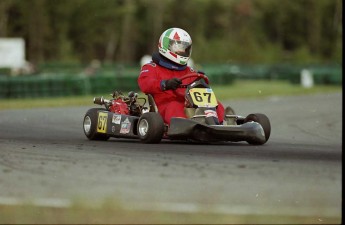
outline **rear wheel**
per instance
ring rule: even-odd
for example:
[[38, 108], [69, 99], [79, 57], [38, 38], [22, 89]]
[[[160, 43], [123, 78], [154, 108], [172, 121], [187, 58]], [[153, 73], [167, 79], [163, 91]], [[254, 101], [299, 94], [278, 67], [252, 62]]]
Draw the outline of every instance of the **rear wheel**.
[[139, 119], [137, 127], [137, 132], [140, 139], [143, 143], [159, 143], [161, 140], [163, 136], [164, 132], [164, 122], [162, 118], [158, 113], [152, 112], [147, 112], [149, 113], [144, 113]]
[[257, 141], [259, 140], [248, 141], [249, 144], [257, 145], [261, 145], [267, 142], [270, 136], [271, 131], [271, 127], [270, 122], [268, 118], [265, 114], [257, 113], [253, 114], [249, 114], [244, 120], [244, 123], [252, 121], [255, 122], [259, 123], [262, 127], [264, 131], [265, 137], [265, 141]]
[[107, 140], [110, 138], [106, 134], [100, 133], [97, 132], [98, 112], [99, 111], [105, 111], [105, 109], [101, 108], [92, 108], [87, 111], [84, 117], [83, 124], [83, 129], [86, 136], [89, 140]]

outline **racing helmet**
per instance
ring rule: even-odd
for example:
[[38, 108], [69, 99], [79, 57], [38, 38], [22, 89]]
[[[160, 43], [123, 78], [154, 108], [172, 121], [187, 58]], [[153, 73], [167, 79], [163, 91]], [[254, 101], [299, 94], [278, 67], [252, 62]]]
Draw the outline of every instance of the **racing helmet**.
[[191, 55], [192, 49], [192, 40], [190, 36], [185, 30], [178, 28], [170, 28], [163, 32], [161, 36], [160, 37], [158, 45], [159, 53], [168, 59], [174, 62], [175, 63], [182, 65], [186, 65]]

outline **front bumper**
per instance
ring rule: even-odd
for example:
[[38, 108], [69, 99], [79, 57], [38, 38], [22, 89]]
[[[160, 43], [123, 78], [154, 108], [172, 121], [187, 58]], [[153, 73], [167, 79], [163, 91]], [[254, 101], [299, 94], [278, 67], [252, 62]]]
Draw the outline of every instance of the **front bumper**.
[[191, 119], [179, 118], [172, 118], [167, 134], [170, 139], [191, 139], [199, 141], [229, 141], [233, 142], [244, 141], [265, 141], [265, 136], [264, 131], [262, 127], [259, 123], [255, 122], [248, 122], [241, 125], [209, 125], [198, 122]]

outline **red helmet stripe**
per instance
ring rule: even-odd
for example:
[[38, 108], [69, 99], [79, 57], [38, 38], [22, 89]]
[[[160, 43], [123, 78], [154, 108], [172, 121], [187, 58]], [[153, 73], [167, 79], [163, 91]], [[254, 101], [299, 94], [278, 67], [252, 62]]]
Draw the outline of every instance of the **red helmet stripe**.
[[173, 57], [177, 58], [177, 54], [175, 54], [169, 51], [169, 52]]
[[180, 37], [176, 31], [173, 38], [175, 40], [180, 40]]

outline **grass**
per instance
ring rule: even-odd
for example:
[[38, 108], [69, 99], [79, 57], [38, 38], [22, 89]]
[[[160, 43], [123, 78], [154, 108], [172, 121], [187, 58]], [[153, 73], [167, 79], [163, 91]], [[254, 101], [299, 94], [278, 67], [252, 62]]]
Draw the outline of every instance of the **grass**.
[[326, 93], [333, 92], [342, 91], [342, 86], [336, 86], [316, 85], [311, 88], [304, 88], [300, 85], [292, 84], [286, 81], [270, 81], [256, 80], [237, 80], [233, 85], [227, 86], [219, 86], [213, 87], [214, 92], [215, 92], [218, 99], [223, 100], [233, 99], [250, 98], [261, 98], [271, 96], [282, 96], [299, 95], [303, 95], [319, 93]]
[[336, 224], [340, 223], [340, 218], [336, 217], [304, 216], [290, 216], [273, 214], [271, 215], [238, 215], [228, 214], [206, 213], [183, 213], [167, 212], [132, 210], [125, 210], [117, 205], [112, 205], [106, 204], [98, 208], [89, 208], [79, 204], [66, 208], [40, 207], [26, 204], [28, 205], [10, 206], [0, 206], [0, 224], [47, 224], [51, 223], [58, 224], [143, 224], [219, 224], [273, 224], [278, 222], [285, 224]]
[[66, 97], [44, 98], [37, 98], [29, 99], [31, 98], [17, 99], [1, 99], [0, 102], [0, 110], [9, 109], [20, 109], [31, 108], [52, 107], [77, 106], [80, 106], [93, 105], [93, 96], [89, 95], [91, 96], [72, 96]]
[[[296, 95], [301, 95], [319, 93], [337, 92], [342, 91], [342, 86], [326, 86], [316, 85], [311, 88], [304, 88], [299, 85], [295, 85], [285, 81], [274, 81], [252, 80], [238, 80], [233, 83], [235, 84], [228, 85], [214, 86], [212, 87], [218, 99], [222, 101], [231, 99], [254, 98], [261, 98], [269, 96]], [[0, 110], [9, 109], [38, 108], [39, 107], [52, 107], [75, 106], [82, 106], [93, 105], [93, 96], [89, 95], [87, 96], [77, 96], [65, 97], [47, 98], [25, 99], [0, 99]], [[104, 93], [103, 96], [107, 97], [109, 93]]]

